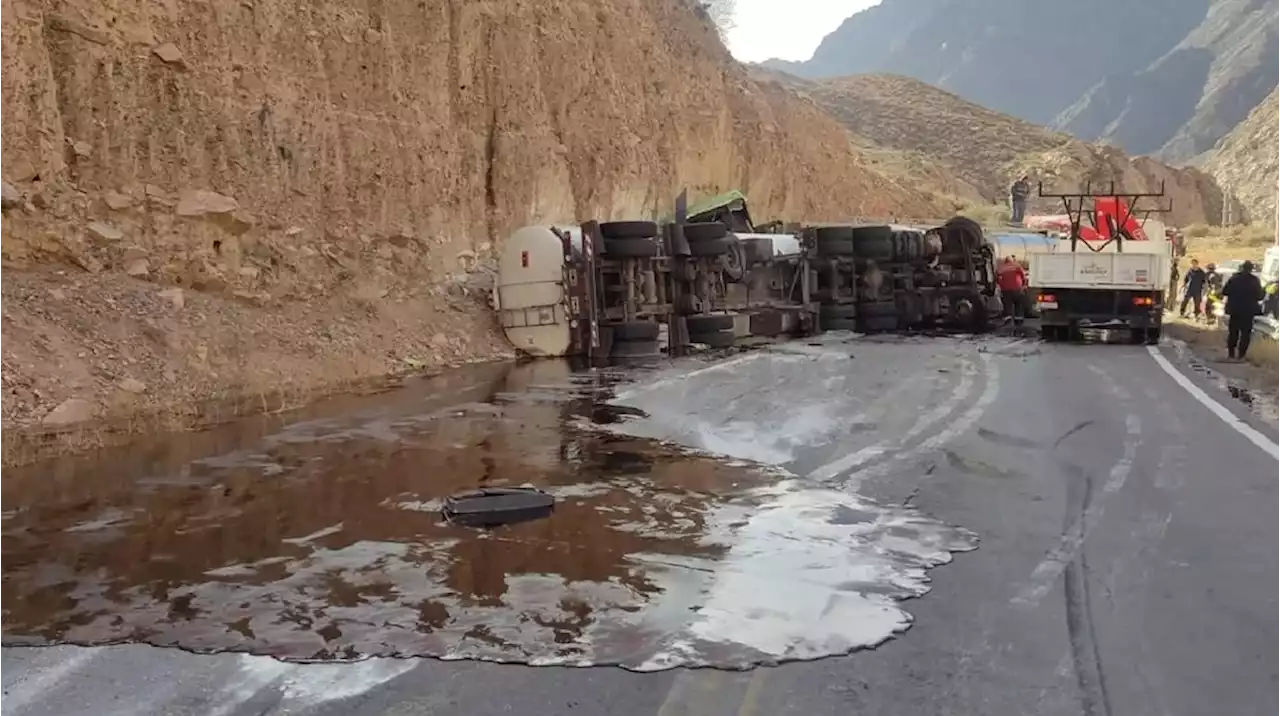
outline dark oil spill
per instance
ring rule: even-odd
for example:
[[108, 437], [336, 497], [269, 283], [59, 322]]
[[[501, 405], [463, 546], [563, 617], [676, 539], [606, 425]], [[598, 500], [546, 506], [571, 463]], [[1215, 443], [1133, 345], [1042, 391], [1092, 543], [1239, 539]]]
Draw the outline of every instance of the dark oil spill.
[[[553, 645], [542, 656], [572, 660], [575, 644], [590, 642], [592, 625], [612, 621], [615, 629], [664, 591], [634, 555], [672, 563], [714, 559], [723, 548], [704, 541], [709, 507], [771, 480], [760, 474], [629, 437], [574, 429], [568, 424], [583, 417], [613, 424], [643, 412], [606, 406], [608, 377], [572, 374], [560, 363], [538, 363], [488, 372], [376, 401], [351, 417], [304, 420], [267, 435], [194, 435], [195, 446], [140, 446], [141, 454], [108, 453], [97, 463], [82, 461], [7, 472], [3, 483], [4, 637], [5, 644], [141, 642], [200, 651], [239, 650], [303, 660], [461, 652], [497, 659], [528, 657], [529, 644]], [[486, 531], [450, 526], [439, 518], [439, 500], [462, 489], [528, 484], [544, 488], [559, 497], [553, 518]], [[637, 641], [662, 622], [630, 626]], [[428, 396], [451, 392], [453, 404], [433, 405]]]

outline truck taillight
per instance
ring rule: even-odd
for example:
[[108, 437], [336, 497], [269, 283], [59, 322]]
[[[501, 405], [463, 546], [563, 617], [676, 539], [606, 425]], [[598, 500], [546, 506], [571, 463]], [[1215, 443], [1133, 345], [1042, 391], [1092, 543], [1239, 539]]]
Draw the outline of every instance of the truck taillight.
[[1141, 297], [1135, 296], [1132, 300], [1134, 306], [1152, 306], [1154, 302], [1152, 297]]
[[1054, 294], [1040, 293], [1037, 298], [1037, 301], [1041, 303], [1052, 303], [1056, 302], [1056, 297]]

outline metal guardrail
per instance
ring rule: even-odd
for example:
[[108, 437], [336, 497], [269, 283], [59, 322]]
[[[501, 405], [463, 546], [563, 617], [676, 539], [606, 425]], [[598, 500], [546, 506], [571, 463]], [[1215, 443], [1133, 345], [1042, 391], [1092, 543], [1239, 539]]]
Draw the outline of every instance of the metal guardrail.
[[1280, 323], [1276, 319], [1269, 316], [1257, 316], [1254, 321], [1254, 331], [1264, 335], [1273, 340], [1277, 340], [1280, 335]]

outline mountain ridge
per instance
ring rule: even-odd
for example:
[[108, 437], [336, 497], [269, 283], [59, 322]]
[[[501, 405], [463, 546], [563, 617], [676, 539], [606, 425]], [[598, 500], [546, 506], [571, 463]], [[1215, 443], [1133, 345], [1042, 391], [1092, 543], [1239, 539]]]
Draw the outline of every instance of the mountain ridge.
[[[1042, 0], [992, 0], [979, 6], [965, 0], [887, 0], [850, 17], [820, 43], [810, 60], [799, 62], [768, 60], [760, 65], [810, 79], [869, 73], [893, 73], [918, 79], [991, 109], [1069, 133], [1083, 140], [1114, 142], [1132, 154], [1151, 154], [1169, 162], [1187, 162], [1210, 148], [1246, 116], [1277, 83], [1276, 54], [1280, 0], [1181, 0], [1154, 7], [1144, 0], [1080, 0], [1072, 4]], [[1079, 26], [1094, 32], [1064, 32]]]

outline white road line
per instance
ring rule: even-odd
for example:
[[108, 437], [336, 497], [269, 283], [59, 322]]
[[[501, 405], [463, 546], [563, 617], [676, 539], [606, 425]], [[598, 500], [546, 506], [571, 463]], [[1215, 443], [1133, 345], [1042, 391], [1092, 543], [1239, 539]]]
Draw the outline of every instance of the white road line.
[[919, 436], [935, 423], [946, 418], [967, 398], [976, 372], [972, 363], [966, 362], [962, 369], [961, 380], [950, 396], [931, 411], [921, 414], [919, 418], [900, 439], [885, 441], [868, 446], [843, 456], [810, 472], [809, 477], [818, 480], [829, 480], [864, 464], [888, 452], [895, 444], [904, 445]]
[[1266, 452], [1273, 458], [1280, 460], [1280, 446], [1246, 423], [1213, 399], [1169, 362], [1155, 346], [1148, 346], [1148, 351], [1160, 367], [1167, 373], [1186, 391], [1230, 427]]
[[[1132, 471], [1142, 436], [1141, 420], [1133, 413], [1126, 416], [1126, 436], [1123, 446], [1123, 455], [1112, 467], [1101, 492], [1093, 500], [1080, 519], [1060, 539], [1059, 543], [1034, 569], [1027, 585], [1011, 599], [1011, 603], [1017, 605], [1034, 606], [1050, 591], [1068, 564], [1074, 560], [1085, 540], [1104, 514], [1107, 498], [1121, 489]], [[1129, 394], [1123, 387], [1117, 384], [1098, 367], [1091, 365], [1090, 369], [1103, 379], [1107, 390], [1123, 402], [1128, 402]]]

